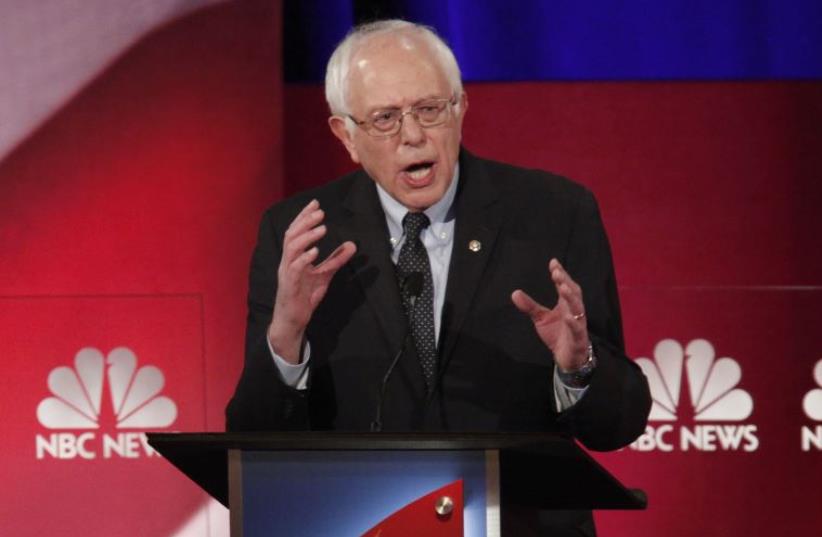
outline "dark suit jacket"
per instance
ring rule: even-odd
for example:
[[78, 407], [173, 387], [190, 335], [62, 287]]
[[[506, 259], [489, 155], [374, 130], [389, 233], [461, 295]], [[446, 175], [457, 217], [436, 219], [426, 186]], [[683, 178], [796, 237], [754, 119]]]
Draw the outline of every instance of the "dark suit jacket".
[[[639, 369], [625, 356], [618, 300], [610, 250], [593, 195], [582, 186], [544, 171], [528, 170], [477, 158], [463, 150], [460, 156], [460, 175], [456, 203], [456, 228], [439, 341], [440, 381], [433, 401], [426, 405], [424, 378], [411, 344], [389, 381], [383, 415], [383, 430], [520, 431], [564, 431], [594, 449], [613, 449], [626, 445], [643, 431], [651, 402], [646, 381]], [[381, 380], [401, 344], [407, 327], [391, 257], [387, 227], [373, 181], [362, 170], [274, 205], [264, 215], [251, 265], [245, 365], [236, 391], [227, 409], [228, 430], [277, 430], [314, 429], [366, 431], [374, 416]], [[309, 390], [301, 392], [282, 384], [266, 343], [284, 232], [297, 213], [313, 198], [319, 199], [329, 232], [319, 245], [321, 259], [344, 240], [353, 240], [359, 249], [353, 259], [338, 272], [306, 331], [311, 347]], [[588, 329], [599, 362], [586, 395], [567, 412], [557, 413], [552, 383], [553, 355], [537, 337], [530, 320], [514, 308], [509, 295], [520, 287], [543, 304], [554, 305], [557, 297], [546, 266], [551, 257], [557, 257], [583, 289]], [[467, 248], [471, 239], [482, 243], [477, 253]]]
[[[594, 197], [584, 187], [552, 174], [479, 159], [464, 151], [460, 154], [460, 176], [456, 200], [456, 227], [439, 340], [440, 379], [433, 400], [427, 401], [423, 373], [411, 344], [388, 383], [383, 415], [383, 430], [518, 431], [557, 431], [569, 433], [592, 449], [613, 449], [626, 445], [643, 431], [651, 403], [646, 380], [637, 366], [625, 356], [619, 307], [610, 250]], [[314, 429], [366, 431], [373, 420], [382, 378], [402, 343], [407, 326], [389, 246], [386, 222], [373, 181], [361, 170], [277, 204], [264, 214], [251, 266], [245, 365], [235, 393], [226, 411], [229, 431]], [[337, 273], [306, 331], [311, 347], [309, 390], [299, 391], [282, 384], [266, 343], [284, 231], [311, 198], [319, 199], [329, 232], [319, 245], [321, 260], [345, 239], [357, 243], [357, 255]], [[599, 362], [585, 396], [570, 409], [558, 414], [554, 398], [552, 354], [538, 338], [530, 320], [514, 308], [509, 295], [520, 287], [544, 304], [553, 306], [557, 297], [546, 266], [551, 257], [558, 258], [583, 290], [588, 329]], [[594, 535], [593, 519], [588, 511], [530, 511], [504, 513], [505, 535]], [[472, 239], [482, 243], [479, 252], [467, 248]]]

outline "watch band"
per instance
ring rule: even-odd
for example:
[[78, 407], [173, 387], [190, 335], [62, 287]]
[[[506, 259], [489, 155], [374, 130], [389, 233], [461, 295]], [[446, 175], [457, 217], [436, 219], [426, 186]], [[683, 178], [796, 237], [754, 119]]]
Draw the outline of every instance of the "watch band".
[[558, 374], [562, 383], [571, 388], [584, 388], [588, 386], [591, 378], [596, 367], [597, 361], [596, 357], [593, 351], [593, 347], [590, 343], [587, 348], [588, 358], [586, 362], [579, 368], [573, 371], [564, 371], [558, 367]]

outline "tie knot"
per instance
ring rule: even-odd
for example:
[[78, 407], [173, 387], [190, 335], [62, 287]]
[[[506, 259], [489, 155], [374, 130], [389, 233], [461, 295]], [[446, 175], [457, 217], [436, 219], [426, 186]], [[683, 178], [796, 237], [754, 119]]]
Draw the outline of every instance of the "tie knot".
[[430, 221], [426, 214], [422, 212], [408, 212], [404, 217], [402, 223], [404, 232], [407, 238], [418, 238], [421, 231], [429, 225]]

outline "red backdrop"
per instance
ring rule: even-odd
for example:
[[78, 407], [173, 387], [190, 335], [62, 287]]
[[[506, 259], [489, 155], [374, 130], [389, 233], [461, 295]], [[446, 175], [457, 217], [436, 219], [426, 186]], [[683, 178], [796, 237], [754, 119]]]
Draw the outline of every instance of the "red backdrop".
[[[68, 447], [54, 455], [36, 448], [55, 434], [76, 446], [83, 429], [51, 429], [37, 419], [40, 402], [60, 394], [48, 380], [55, 369], [75, 366], [75, 353], [93, 347], [107, 357], [116, 347], [127, 346], [137, 357], [137, 366], [154, 365], [164, 374], [161, 395], [176, 403], [177, 416], [170, 430], [221, 430], [223, 409], [241, 367], [247, 265], [261, 210], [281, 196], [325, 181], [352, 167], [327, 129], [321, 87], [282, 84], [280, 78], [279, 10], [262, 2], [240, 2], [208, 9], [155, 32], [131, 50], [0, 164], [0, 353], [6, 366], [0, 381], [0, 416], [5, 432], [4, 473], [17, 485], [0, 492], [0, 522], [14, 535], [171, 535], [203, 501], [194, 487], [138, 445], [134, 457], [104, 454], [103, 439], [123, 433], [107, 403], [113, 382], [105, 383], [93, 441], [83, 444], [98, 456], [87, 460]], [[717, 535], [810, 533], [816, 527], [821, 444], [820, 416], [802, 408], [806, 395], [820, 388], [812, 370], [822, 356], [822, 342], [814, 330], [821, 322], [822, 257], [816, 211], [822, 201], [822, 82], [790, 83], [556, 83], [470, 84], [464, 144], [479, 155], [563, 173], [587, 185], [597, 194], [612, 243], [621, 290], [629, 353], [670, 372], [654, 395], [661, 401], [681, 382], [672, 421], [650, 423], [655, 435], [622, 452], [598, 456], [626, 483], [648, 490], [651, 504], [646, 513], [605, 513], [598, 516], [602, 535]], [[731, 394], [752, 400], [751, 410], [700, 421], [689, 397], [692, 386], [717, 392], [715, 409]], [[667, 338], [687, 347], [695, 339], [709, 342], [716, 359], [688, 353], [683, 364], [708, 364], [704, 378], [654, 348]]]
[[[84, 445], [97, 456], [92, 461], [73, 455], [70, 444], [60, 453], [37, 458], [36, 438], [78, 441], [84, 431], [67, 427], [50, 430], [37, 417], [39, 402], [63, 393], [48, 381], [55, 368], [75, 367], [75, 352], [92, 347], [106, 355], [119, 346], [135, 352], [138, 366], [158, 366], [164, 380], [160, 396], [172, 399], [178, 414], [168, 430], [221, 430], [223, 410], [241, 366], [247, 268], [261, 211], [282, 193], [282, 106], [280, 12], [277, 2], [251, 1], [220, 5], [178, 20], [152, 33], [121, 57], [0, 164], [0, 350], [6, 374], [0, 376], [0, 418], [4, 431], [3, 473], [14, 479], [0, 493], [0, 526], [5, 535], [202, 535], [209, 529], [205, 517], [193, 530], [189, 524], [205, 497], [167, 463], [138, 450], [138, 458], [104, 457], [103, 439], [127, 432], [115, 424], [108, 395], [113, 383], [106, 380], [93, 440]], [[134, 389], [148, 386], [134, 375]]]
[[[681, 381], [674, 422], [650, 422], [654, 432], [632, 448], [596, 457], [626, 483], [646, 490], [650, 496], [649, 509], [641, 513], [602, 512], [597, 515], [601, 535], [671, 535], [675, 536], [813, 533], [818, 526], [818, 481], [822, 471], [822, 426], [802, 409], [806, 395], [821, 387], [822, 379], [814, 380], [814, 365], [822, 360], [822, 340], [815, 334], [822, 321], [822, 253], [818, 236], [822, 230], [817, 212], [822, 205], [822, 83], [533, 83], [468, 85], [469, 107], [464, 130], [464, 144], [479, 155], [561, 173], [588, 185], [597, 195], [612, 244], [622, 300], [628, 354], [653, 359], [657, 343], [670, 338], [685, 348], [693, 340], [707, 340], [716, 354], [702, 383], [683, 363], [672, 376]], [[290, 193], [317, 184], [352, 168], [344, 152], [326, 130], [321, 87], [292, 84], [286, 87], [286, 187]], [[688, 383], [716, 398], [703, 398], [721, 419], [695, 420]], [[722, 413], [723, 406], [739, 394], [732, 391], [743, 390], [753, 401], [751, 414], [742, 419]], [[664, 446], [649, 445], [661, 424], [672, 428], [660, 436]]]

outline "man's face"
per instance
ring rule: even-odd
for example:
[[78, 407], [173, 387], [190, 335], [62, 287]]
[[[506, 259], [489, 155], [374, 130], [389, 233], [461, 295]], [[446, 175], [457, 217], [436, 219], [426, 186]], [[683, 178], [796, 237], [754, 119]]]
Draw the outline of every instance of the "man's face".
[[[410, 210], [423, 211], [440, 200], [451, 183], [459, 151], [462, 123], [467, 102], [463, 95], [457, 95], [458, 105], [451, 107], [449, 118], [444, 124], [423, 129], [411, 114], [405, 115], [399, 134], [385, 138], [374, 138], [358, 127], [349, 133], [342, 118], [332, 117], [329, 121], [333, 132], [344, 144], [354, 162], [359, 163], [378, 184], [394, 198]], [[360, 121], [369, 119], [376, 110], [396, 108], [406, 111], [414, 105], [429, 99], [453, 98], [453, 94], [445, 74], [427, 45], [414, 36], [386, 36], [372, 39], [352, 59], [348, 81], [347, 103], [352, 116]]]

